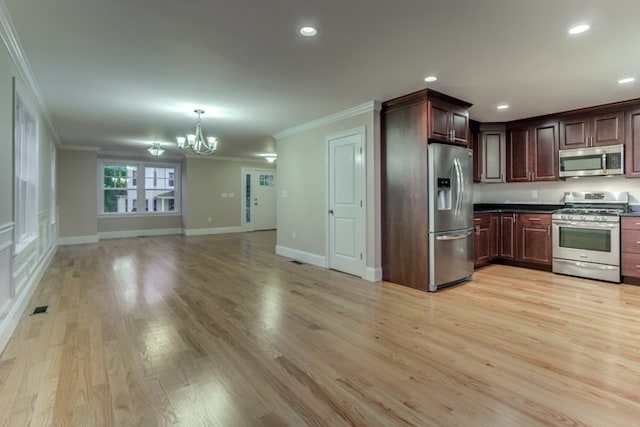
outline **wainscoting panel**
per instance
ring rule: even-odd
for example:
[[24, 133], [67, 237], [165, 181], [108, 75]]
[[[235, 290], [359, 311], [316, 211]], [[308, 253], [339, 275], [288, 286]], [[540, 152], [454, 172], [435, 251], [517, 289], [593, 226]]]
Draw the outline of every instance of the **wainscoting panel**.
[[12, 270], [13, 244], [12, 238], [14, 226], [12, 222], [8, 224], [0, 225], [0, 324], [8, 312], [8, 310], [13, 294], [13, 287], [12, 282], [13, 274]]

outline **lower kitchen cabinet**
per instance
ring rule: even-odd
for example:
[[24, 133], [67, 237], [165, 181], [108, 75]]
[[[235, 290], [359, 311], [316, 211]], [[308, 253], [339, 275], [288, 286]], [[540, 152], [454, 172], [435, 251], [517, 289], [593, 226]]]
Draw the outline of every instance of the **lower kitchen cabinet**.
[[623, 217], [621, 220], [621, 272], [622, 276], [635, 279], [640, 279], [640, 217]]
[[515, 213], [502, 213], [500, 216], [500, 247], [498, 257], [503, 259], [512, 260], [516, 259], [516, 236], [515, 230], [517, 214]]
[[550, 267], [552, 263], [551, 214], [515, 213], [503, 213], [485, 214], [481, 213], [474, 216], [475, 238], [474, 244], [475, 252], [474, 260], [476, 268], [494, 261], [512, 262], [517, 265], [536, 265], [545, 268]]
[[552, 265], [551, 220], [551, 214], [518, 214], [518, 248], [519, 248], [517, 260], [524, 262], [545, 265]]
[[474, 265], [477, 267], [488, 263], [492, 260], [491, 251], [491, 243], [492, 239], [491, 232], [491, 214], [479, 214], [474, 216]]

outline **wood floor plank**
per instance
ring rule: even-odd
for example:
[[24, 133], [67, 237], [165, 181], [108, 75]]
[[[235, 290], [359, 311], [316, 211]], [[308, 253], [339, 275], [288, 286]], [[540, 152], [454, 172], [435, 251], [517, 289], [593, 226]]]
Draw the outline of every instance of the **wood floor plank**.
[[430, 294], [389, 283], [370, 283], [352, 276], [306, 264], [299, 265], [275, 254], [275, 232], [192, 237], [174, 236], [106, 240], [96, 244], [60, 247], [28, 306], [50, 305], [50, 312], [32, 317], [25, 312], [0, 360], [0, 426], [30, 425], [93, 426], [342, 426], [630, 426], [640, 424], [640, 287], [612, 284], [495, 264], [476, 271], [474, 281]]

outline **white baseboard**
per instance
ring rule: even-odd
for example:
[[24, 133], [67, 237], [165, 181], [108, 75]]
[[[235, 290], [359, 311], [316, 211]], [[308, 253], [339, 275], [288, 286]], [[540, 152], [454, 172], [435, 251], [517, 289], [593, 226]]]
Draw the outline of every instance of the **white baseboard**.
[[295, 249], [277, 245], [276, 248], [276, 254], [282, 256], [286, 257], [320, 267], [327, 268], [326, 257], [319, 255]]
[[365, 271], [363, 277], [361, 277], [365, 280], [366, 280], [374, 282], [378, 282], [382, 280], [382, 268], [365, 267]]
[[182, 233], [186, 236], [195, 236], [210, 235], [219, 234], [238, 233], [243, 232], [242, 227], [238, 226], [232, 227], [222, 227], [212, 228], [190, 229], [184, 229]]
[[41, 259], [33, 273], [26, 284], [22, 289], [20, 293], [14, 297], [11, 304], [11, 308], [0, 324], [0, 353], [3, 352], [25, 310], [45, 271], [51, 262], [57, 250], [57, 245], [53, 244]]
[[62, 237], [63, 238], [58, 237], [57, 244], [61, 246], [66, 245], [86, 244], [93, 243], [98, 243], [98, 235], [87, 235], [89, 236], [84, 236]]
[[98, 232], [98, 239], [102, 240], [103, 239], [126, 238], [137, 237], [160, 236], [165, 235], [171, 235], [182, 234], [182, 228], [167, 228], [163, 229], [154, 229], [132, 230], [121, 231], [105, 232]]

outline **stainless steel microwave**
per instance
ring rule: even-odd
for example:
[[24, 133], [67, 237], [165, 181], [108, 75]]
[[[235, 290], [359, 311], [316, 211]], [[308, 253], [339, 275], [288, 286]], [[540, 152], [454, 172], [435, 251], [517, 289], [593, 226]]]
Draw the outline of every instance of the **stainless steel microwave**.
[[559, 177], [565, 177], [598, 176], [617, 175], [622, 175], [624, 172], [624, 144], [617, 145], [576, 149], [567, 149], [559, 151]]

